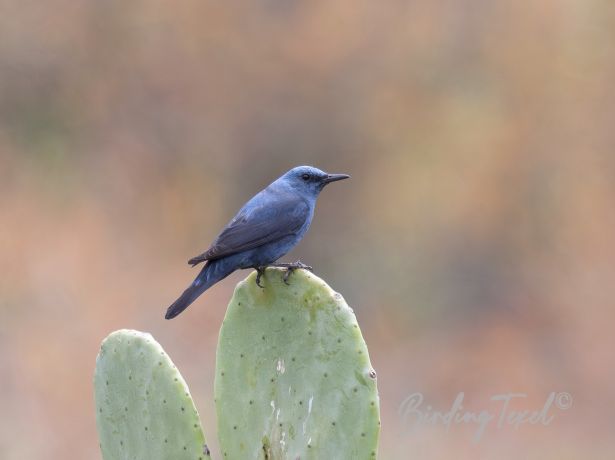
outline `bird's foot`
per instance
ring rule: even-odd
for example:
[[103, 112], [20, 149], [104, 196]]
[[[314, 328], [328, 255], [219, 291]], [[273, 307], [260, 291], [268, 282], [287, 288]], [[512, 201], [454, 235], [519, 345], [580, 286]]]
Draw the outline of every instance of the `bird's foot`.
[[299, 269], [303, 269], [313, 271], [312, 267], [302, 263], [299, 259], [295, 263], [281, 263], [269, 265], [273, 267], [286, 268], [286, 272], [284, 274], [282, 279], [285, 284], [289, 285], [288, 279], [294, 270]]
[[311, 271], [313, 271], [313, 267], [310, 266], [303, 263], [299, 260], [293, 263], [277, 263], [269, 265], [270, 267], [285, 268], [293, 270], [298, 269], [305, 269]]
[[297, 268], [308, 270], [308, 271], [313, 272], [313, 267], [305, 264], [303, 263], [299, 260], [298, 260], [293, 264], [295, 264]]
[[291, 273], [293, 273], [295, 269], [291, 267], [288, 267], [282, 278], [283, 282], [287, 285], [289, 285], [288, 279]]
[[265, 273], [266, 267], [254, 267], [257, 272], [256, 281], [257, 286], [263, 289], [264, 289], [264, 286], [260, 284], [261, 276]]

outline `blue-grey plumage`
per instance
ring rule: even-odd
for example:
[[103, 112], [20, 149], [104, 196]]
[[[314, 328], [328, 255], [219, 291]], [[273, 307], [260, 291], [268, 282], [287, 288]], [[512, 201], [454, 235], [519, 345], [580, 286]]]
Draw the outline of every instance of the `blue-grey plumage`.
[[171, 319], [178, 315], [206, 290], [238, 269], [252, 268], [259, 269], [272, 264], [287, 253], [303, 238], [311, 223], [317, 198], [322, 189], [329, 183], [351, 177], [345, 174], [329, 174], [311, 166], [299, 166], [290, 170], [248, 201], [218, 236], [206, 252], [189, 260], [193, 266], [205, 261], [204, 266], [194, 281], [168, 309], [164, 318]]

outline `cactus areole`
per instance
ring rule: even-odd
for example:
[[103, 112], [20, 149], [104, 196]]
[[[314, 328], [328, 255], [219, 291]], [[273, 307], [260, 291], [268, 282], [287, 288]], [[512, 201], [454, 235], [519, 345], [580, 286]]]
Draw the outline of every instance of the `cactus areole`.
[[94, 381], [97, 425], [103, 460], [204, 460], [209, 458], [198, 414], [185, 381], [161, 346], [148, 334], [131, 330], [120, 330], [111, 334], [103, 341], [97, 358]]
[[[289, 279], [289, 286], [282, 281], [284, 270], [267, 269], [261, 281], [264, 288], [257, 287], [254, 272], [238, 285], [228, 308], [220, 333], [216, 359], [215, 394], [219, 442], [222, 452], [216, 458], [227, 460], [352, 460], [376, 458], [380, 424], [376, 374], [369, 361], [368, 351], [353, 312], [342, 297], [316, 276], [303, 270], [296, 270]], [[210, 455], [195, 406], [183, 378], [161, 346], [148, 334], [131, 330], [121, 330], [110, 334], [103, 342], [97, 359], [94, 381], [97, 424], [103, 460], [206, 460]]]
[[220, 333], [216, 359], [215, 400], [218, 419], [218, 433], [223, 458], [233, 460], [272, 459], [372, 459], [376, 457], [380, 423], [376, 375], [370, 363], [367, 348], [352, 310], [340, 295], [332, 290], [323, 280], [304, 270], [298, 270], [290, 277], [288, 286], [282, 282], [283, 270], [269, 268], [263, 278], [263, 290], [255, 284], [255, 272], [238, 285], [228, 308]]

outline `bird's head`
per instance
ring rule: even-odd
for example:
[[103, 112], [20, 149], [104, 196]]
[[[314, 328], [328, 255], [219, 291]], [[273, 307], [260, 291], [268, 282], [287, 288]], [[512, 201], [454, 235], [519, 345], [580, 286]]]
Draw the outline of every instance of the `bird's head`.
[[282, 176], [282, 179], [293, 188], [298, 191], [312, 195], [317, 196], [327, 184], [337, 181], [349, 178], [350, 176], [346, 174], [330, 174], [311, 166], [299, 166], [290, 170]]

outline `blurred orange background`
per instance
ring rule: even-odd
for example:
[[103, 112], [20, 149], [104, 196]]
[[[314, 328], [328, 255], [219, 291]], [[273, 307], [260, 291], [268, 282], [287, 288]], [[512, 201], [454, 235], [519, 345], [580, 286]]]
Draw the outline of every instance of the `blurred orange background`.
[[[186, 259], [203, 251], [245, 200], [292, 166], [306, 163], [353, 178], [323, 191], [310, 233], [286, 260], [302, 259], [348, 300], [358, 316], [378, 378], [382, 410], [381, 459], [518, 459], [613, 458], [615, 418], [615, 333], [615, 211], [615, 7], [609, 0], [475, 1], [262, 1], [258, 2], [57, 0], [42, 2], [0, 2], [0, 459], [100, 459], [93, 408], [92, 375], [100, 340], [118, 327], [150, 331], [169, 352], [191, 387], [214, 457], [218, 459], [213, 398], [213, 373], [218, 330], [234, 285], [249, 273], [240, 271], [210, 290], [175, 321], [163, 320], [165, 310], [195, 276]], [[574, 405], [568, 410], [551, 409], [552, 424], [487, 429], [479, 443], [471, 441], [476, 427], [426, 424], [410, 431], [399, 408], [406, 397], [420, 391], [433, 409], [447, 410], [460, 391], [469, 410], [493, 410], [492, 396], [510, 391], [529, 395], [517, 408], [539, 410], [550, 392], [570, 392]]]

